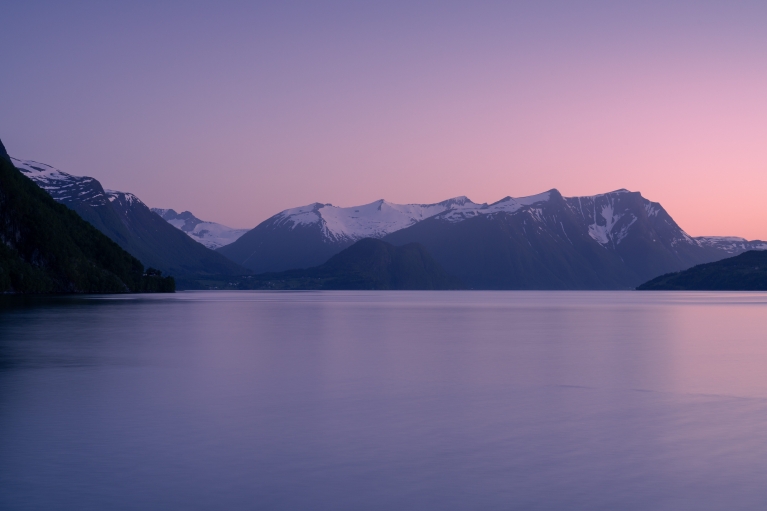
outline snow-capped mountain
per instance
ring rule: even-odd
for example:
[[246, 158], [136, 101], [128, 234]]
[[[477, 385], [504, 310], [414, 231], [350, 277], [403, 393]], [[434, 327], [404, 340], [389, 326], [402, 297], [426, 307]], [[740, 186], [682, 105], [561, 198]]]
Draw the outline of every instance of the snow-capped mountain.
[[341, 240], [356, 240], [368, 237], [379, 238], [445, 211], [466, 205], [479, 206], [472, 203], [464, 196], [434, 204], [410, 204], [402, 205], [380, 200], [362, 206], [348, 207], [339, 207], [328, 204], [315, 203], [310, 205], [286, 210], [273, 217], [275, 227], [286, 226], [293, 228], [317, 224], [328, 239]]
[[199, 219], [187, 210], [179, 214], [173, 209], [152, 208], [151, 210], [156, 213], [164, 219], [170, 224], [184, 232], [194, 240], [213, 250], [229, 244], [235, 241], [250, 229], [235, 229], [213, 222], [207, 222]]
[[226, 258], [195, 242], [154, 213], [137, 197], [131, 193], [104, 189], [99, 181], [91, 177], [73, 175], [39, 162], [11, 158], [12, 163], [23, 174], [49, 193], [56, 201], [66, 205], [148, 267], [153, 267], [172, 275], [223, 274], [241, 274], [247, 271]]
[[434, 204], [396, 204], [381, 200], [355, 207], [338, 207], [330, 204], [316, 203], [283, 211], [268, 219], [233, 243], [218, 250], [231, 259], [257, 272], [277, 271], [319, 265], [357, 240], [368, 237], [380, 238], [436, 216], [448, 222], [457, 222], [479, 215], [490, 215], [503, 212], [513, 212], [526, 205], [547, 199], [547, 193], [530, 197], [514, 198], [508, 197], [493, 204], [477, 204], [463, 196], [450, 199]]
[[736, 250], [759, 246], [759, 242], [746, 242], [726, 248], [708, 238], [699, 240], [686, 234], [659, 204], [646, 199], [638, 193], [622, 190], [592, 196], [564, 198], [556, 189], [529, 197], [507, 197], [491, 204], [478, 204], [463, 196], [433, 204], [398, 205], [381, 200], [362, 206], [343, 208], [321, 203], [286, 210], [272, 217], [219, 251], [233, 260], [260, 273], [318, 265], [359, 239], [366, 237], [380, 238], [398, 245], [410, 242], [422, 243], [446, 270], [463, 279], [469, 286], [488, 288], [618, 288], [631, 287], [659, 274], [726, 257]]
[[565, 198], [555, 189], [544, 194], [523, 200], [505, 199], [484, 210], [495, 209], [506, 203], [515, 205], [496, 212], [463, 217], [459, 222], [448, 222], [440, 218], [451, 214], [442, 214], [386, 236], [384, 240], [397, 245], [413, 242], [420, 242], [446, 270], [460, 278], [470, 287], [505, 289], [609, 289], [633, 287], [654, 276], [687, 267], [722, 256], [714, 249], [702, 247], [679, 227], [659, 204], [650, 202], [638, 193], [622, 190], [593, 196]]
[[749, 241], [743, 238], [739, 237], [711, 236], [704, 236], [695, 238], [702, 246], [706, 246], [718, 249], [732, 255], [736, 255], [749, 250], [767, 250], [767, 242], [757, 240], [755, 241]]
[[[511, 214], [527, 207], [546, 202], [550, 199], [551, 191], [536, 195], [516, 198], [506, 197], [492, 204], [478, 204], [463, 196], [432, 204], [396, 204], [381, 200], [366, 205], [351, 207], [337, 207], [330, 204], [316, 203], [283, 211], [267, 220], [274, 229], [284, 228], [293, 229], [311, 226], [317, 227], [327, 241], [353, 241], [368, 237], [380, 238], [432, 217], [452, 223], [456, 223], [482, 215]], [[610, 202], [600, 206], [599, 215], [596, 211], [595, 197], [608, 197], [607, 194], [591, 197], [578, 197], [567, 199], [582, 210], [590, 204], [594, 209], [591, 215], [590, 235], [600, 243], [619, 242], [626, 234], [631, 225], [623, 225], [623, 232], [614, 233], [613, 229], [621, 217], [613, 208]], [[619, 190], [611, 194], [630, 193], [626, 190]], [[654, 207], [648, 202], [648, 208]], [[534, 207], [529, 211], [538, 211]]]
[[316, 203], [283, 211], [265, 221], [244, 235], [236, 242], [220, 250], [227, 257], [257, 272], [276, 271], [299, 267], [307, 267], [320, 264], [336, 253], [360, 239], [367, 237], [381, 238], [431, 218], [452, 224], [478, 217], [491, 217], [501, 214], [511, 214], [549, 200], [550, 191], [533, 196], [516, 198], [506, 197], [492, 204], [473, 202], [464, 195], [434, 204], [395, 204], [382, 200], [361, 206], [349, 207], [339, 207], [328, 204]]
[[365, 205], [345, 208], [328, 204], [316, 203], [283, 211], [266, 220], [231, 244], [217, 250], [234, 261], [258, 272], [278, 271], [319, 265], [357, 240], [368, 237], [380, 238], [388, 234], [408, 227], [435, 215], [470, 202], [464, 196], [434, 204], [417, 204], [399, 205], [380, 200]]

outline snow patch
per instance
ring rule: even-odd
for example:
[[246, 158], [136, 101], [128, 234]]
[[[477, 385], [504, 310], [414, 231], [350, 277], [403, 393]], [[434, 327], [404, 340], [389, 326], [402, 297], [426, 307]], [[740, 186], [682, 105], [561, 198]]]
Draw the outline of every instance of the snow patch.
[[201, 222], [195, 226], [193, 230], [187, 233], [190, 237], [209, 248], [214, 250], [232, 243], [238, 239], [250, 229], [235, 229], [213, 222]]
[[[607, 245], [613, 240], [612, 231], [613, 228], [623, 215], [619, 215], [615, 212], [612, 201], [602, 207], [600, 215], [605, 222], [604, 225], [600, 225], [596, 213], [596, 208], [594, 212], [594, 223], [588, 227], [590, 237], [591, 237], [596, 241], [603, 245]], [[624, 239], [626, 234], [623, 234]]]
[[660, 211], [660, 208], [655, 205], [654, 203], [648, 202], [644, 205], [648, 218], [649, 217], [653, 217], [658, 215]]
[[130, 206], [136, 204], [142, 205], [144, 204], [138, 197], [133, 194], [129, 192], [123, 192], [109, 189], [105, 189], [104, 191], [110, 199], [110, 202], [116, 199], [126, 203]]
[[75, 200], [79, 203], [86, 203], [93, 206], [105, 205], [107, 197], [104, 196], [103, 190], [95, 179], [88, 177], [75, 176], [62, 171], [49, 165], [31, 160], [22, 160], [11, 157], [12, 163], [19, 171], [52, 196], [56, 201], [66, 203]]

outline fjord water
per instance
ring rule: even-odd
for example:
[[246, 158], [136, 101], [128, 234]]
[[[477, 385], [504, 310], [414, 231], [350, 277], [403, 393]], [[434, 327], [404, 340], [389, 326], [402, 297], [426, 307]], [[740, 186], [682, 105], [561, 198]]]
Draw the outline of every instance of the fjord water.
[[100, 296], [6, 303], [0, 314], [0, 509], [125, 510], [141, 509], [400, 510], [707, 510], [767, 509], [767, 293], [541, 292], [187, 292], [174, 295]]

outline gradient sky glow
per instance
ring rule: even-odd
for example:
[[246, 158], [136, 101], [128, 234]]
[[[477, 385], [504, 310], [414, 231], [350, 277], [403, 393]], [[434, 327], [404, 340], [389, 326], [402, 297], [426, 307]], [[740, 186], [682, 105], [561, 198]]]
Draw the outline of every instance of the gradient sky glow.
[[384, 198], [393, 202], [435, 202], [461, 194], [481, 203], [558, 188], [564, 195], [589, 195], [626, 187], [660, 203], [691, 235], [730, 235], [767, 239], [767, 2], [469, 2], [168, 2], [37, 2], [31, 0], [3, 2], [0, 38], [0, 136], [12, 156], [46, 162], [72, 174], [95, 176], [105, 187], [133, 192], [150, 206], [192, 211], [198, 217], [236, 227], [252, 227], [280, 210], [317, 201], [349, 206]]

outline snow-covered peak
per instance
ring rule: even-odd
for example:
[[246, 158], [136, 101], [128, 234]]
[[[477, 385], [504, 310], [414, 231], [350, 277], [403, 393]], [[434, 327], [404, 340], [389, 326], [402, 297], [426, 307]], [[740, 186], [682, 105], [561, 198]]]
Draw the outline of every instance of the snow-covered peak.
[[152, 211], [160, 216], [170, 224], [185, 233], [193, 239], [209, 248], [214, 250], [232, 243], [248, 231], [250, 229], [235, 229], [213, 222], [208, 222], [201, 220], [195, 216], [188, 210], [178, 214], [174, 209], [155, 208], [151, 208]]
[[286, 210], [274, 216], [274, 226], [288, 225], [292, 228], [309, 225], [318, 224], [328, 238], [353, 240], [369, 237], [381, 237], [429, 218], [433, 217], [452, 222], [457, 222], [479, 215], [505, 212], [512, 213], [526, 206], [550, 200], [550, 191], [533, 196], [516, 198], [507, 197], [491, 205], [475, 203], [463, 195], [433, 204], [395, 204], [382, 199], [365, 205], [350, 207], [338, 207], [330, 204], [316, 203]]
[[90, 177], [72, 175], [55, 168], [49, 165], [31, 160], [23, 160], [11, 157], [11, 162], [19, 171], [51, 195], [56, 201], [66, 203], [87, 203], [94, 206], [106, 204], [106, 197], [103, 189], [98, 181]]
[[293, 228], [303, 225], [319, 224], [327, 236], [338, 240], [345, 239], [355, 240], [367, 237], [381, 237], [392, 232], [408, 227], [415, 223], [440, 213], [455, 204], [466, 203], [466, 197], [435, 204], [407, 204], [403, 205], [391, 203], [382, 199], [365, 205], [350, 207], [339, 207], [328, 204], [316, 203], [286, 210], [278, 214], [275, 219], [276, 225], [290, 224]]
[[31, 160], [22, 160], [15, 158], [11, 158], [12, 162], [16, 168], [46, 191], [57, 201], [67, 203], [72, 202], [98, 205], [119, 200], [127, 205], [144, 204], [133, 193], [104, 189], [95, 178], [84, 176], [77, 176], [64, 172], [49, 165]]
[[454, 204], [444, 212], [439, 215], [439, 218], [452, 222], [459, 222], [480, 215], [490, 215], [498, 213], [514, 213], [527, 206], [549, 201], [551, 196], [551, 192], [545, 192], [540, 194], [525, 197], [515, 198], [508, 196], [496, 202], [489, 205], [487, 203], [479, 204], [474, 203], [468, 199], [460, 204]]
[[467, 204], [474, 204], [468, 197], [464, 196], [457, 196], [459, 197], [452, 198], [439, 203], [440, 204], [444, 205], [449, 208], [452, 207], [463, 206]]
[[12, 157], [10, 158], [15, 167], [28, 177], [38, 180], [65, 180], [76, 177], [61, 171], [49, 165], [31, 160], [22, 160]]

